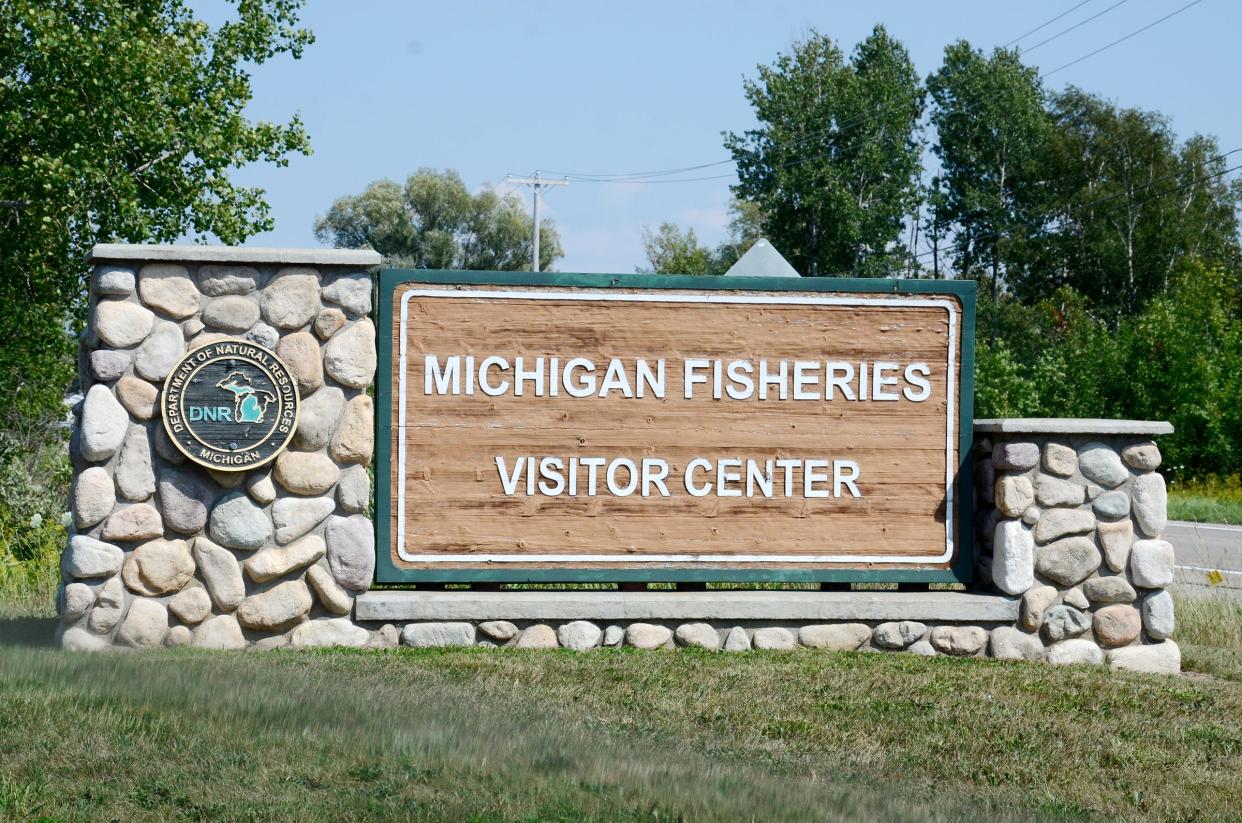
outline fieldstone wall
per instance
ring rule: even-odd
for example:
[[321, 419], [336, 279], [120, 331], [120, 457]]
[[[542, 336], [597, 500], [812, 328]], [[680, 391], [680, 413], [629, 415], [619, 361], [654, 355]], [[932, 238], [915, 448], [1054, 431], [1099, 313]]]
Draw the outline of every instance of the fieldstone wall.
[[1173, 672], [1180, 670], [1180, 650], [1171, 638], [1175, 628], [1174, 602], [1167, 588], [1174, 580], [1174, 548], [1162, 536], [1167, 520], [1167, 497], [1159, 447], [1146, 435], [996, 433], [976, 438], [975, 476], [977, 537], [980, 549], [979, 583], [1022, 600], [1018, 629], [1033, 650], [1037, 642], [1048, 660], [1055, 663], [1110, 664], [1113, 668]]
[[[326, 639], [354, 644], [397, 642], [395, 632], [370, 631], [349, 621], [355, 596], [370, 586], [375, 566], [369, 471], [374, 445], [374, 410], [370, 390], [376, 366], [371, 273], [379, 258], [371, 252], [321, 254], [256, 252], [251, 264], [244, 249], [187, 249], [149, 248], [152, 260], [132, 259], [143, 247], [131, 247], [114, 260], [97, 248], [91, 285], [90, 324], [82, 339], [80, 369], [84, 398], [75, 411], [78, 423], [70, 444], [75, 473], [71, 499], [72, 532], [63, 556], [59, 638], [64, 648], [190, 646], [233, 648], [315, 644]], [[301, 396], [301, 412], [291, 447], [268, 467], [247, 473], [212, 471], [189, 462], [167, 439], [157, 402], [164, 378], [186, 352], [225, 337], [240, 337], [275, 351], [292, 370]]]
[[414, 647], [471, 646], [530, 648], [566, 648], [582, 652], [599, 647], [631, 647], [647, 650], [693, 648], [731, 652], [752, 650], [791, 650], [799, 647], [835, 651], [908, 652], [925, 656], [948, 655], [1032, 660], [1039, 658], [1021, 641], [1006, 634], [1013, 629], [999, 624], [975, 625], [954, 624], [930, 625], [914, 620], [812, 623], [801, 625], [795, 622], [726, 625], [706, 622], [648, 622], [602, 623], [590, 621], [542, 622], [494, 620], [488, 621], [411, 622], [404, 625], [400, 634], [401, 644]]

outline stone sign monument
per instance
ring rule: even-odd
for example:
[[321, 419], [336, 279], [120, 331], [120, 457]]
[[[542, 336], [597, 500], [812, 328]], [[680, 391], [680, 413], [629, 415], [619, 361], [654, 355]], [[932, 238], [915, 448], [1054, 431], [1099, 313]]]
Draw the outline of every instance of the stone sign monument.
[[[62, 560], [59, 640], [67, 648], [469, 645], [573, 648], [845, 649], [984, 656], [1169, 672], [1180, 668], [1172, 599], [1173, 547], [1163, 539], [1167, 503], [1155, 436], [1171, 431], [1166, 422], [1084, 420], [971, 420], [974, 284], [886, 281], [378, 272], [379, 255], [364, 251], [106, 245], [93, 250], [89, 324], [80, 341], [82, 402], [74, 409], [72, 527]], [[801, 582], [786, 590], [705, 590], [707, 581]], [[501, 586], [521, 581], [623, 583], [555, 591]], [[886, 592], [849, 583], [895, 582]], [[927, 591], [937, 581], [957, 583], [953, 591]]]

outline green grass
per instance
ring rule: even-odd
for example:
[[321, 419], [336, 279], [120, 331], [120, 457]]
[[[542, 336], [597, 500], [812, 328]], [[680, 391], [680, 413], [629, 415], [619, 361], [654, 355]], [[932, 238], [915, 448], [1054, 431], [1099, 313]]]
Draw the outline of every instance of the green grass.
[[1212, 496], [1173, 491], [1169, 494], [1168, 511], [1170, 519], [1206, 523], [1220, 523], [1234, 525], [1242, 525], [1242, 501], [1224, 499]]
[[13, 617], [54, 617], [56, 592], [60, 582], [60, 552], [64, 542], [63, 531], [57, 540], [50, 541], [32, 556], [18, 558], [9, 553], [0, 537], [0, 618]]
[[1242, 525], [1242, 485], [1236, 475], [1226, 478], [1184, 482], [1169, 484], [1168, 514], [1171, 519], [1188, 521]]
[[1198, 591], [1189, 588], [1176, 595], [1177, 637], [1183, 652], [1183, 667], [1187, 670], [1215, 676], [1242, 683], [1242, 601], [1217, 590]]
[[148, 654], [69, 655], [21, 643], [51, 631], [47, 621], [8, 621], [0, 654], [0, 817], [70, 819], [460, 820], [943, 819], [1119, 818], [1147, 820], [1230, 818], [1242, 802], [1242, 685], [1225, 679], [1121, 675], [1099, 670], [886, 654], [801, 652], [732, 655], [601, 650], [588, 654], [512, 650], [204, 653], [181, 650]]

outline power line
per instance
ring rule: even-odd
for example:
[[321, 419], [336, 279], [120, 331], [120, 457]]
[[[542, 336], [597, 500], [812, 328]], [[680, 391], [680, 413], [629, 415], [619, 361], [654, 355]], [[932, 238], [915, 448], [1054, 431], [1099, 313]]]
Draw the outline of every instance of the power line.
[[[643, 184], [697, 182], [708, 180], [733, 178], [734, 174], [664, 180], [650, 179], [656, 177], [670, 177], [674, 175], [734, 163], [733, 157], [723, 160], [671, 169], [607, 175], [603, 174], [581, 174], [557, 172], [577, 182], [588, 183], [620, 183]], [[1052, 70], [1038, 75], [1041, 80], [1124, 42], [1195, 6], [1204, 0], [1193, 1], [1140, 28], [1091, 52]], [[834, 131], [846, 129], [878, 115], [895, 104], [882, 104], [876, 108], [833, 126], [814, 131], [789, 143], [785, 148], [789, 149]], [[1031, 47], [1029, 51], [1057, 38], [1121, 5], [1129, 0], [1120, 0], [1102, 11], [1059, 33]], [[1035, 28], [1010, 43], [1016, 42], [1058, 20], [1090, 1], [1086, 0]], [[778, 165], [778, 169], [811, 161], [820, 155], [814, 155]]]
[[[651, 185], [664, 184], [673, 184], [728, 179], [736, 177], [734, 173], [727, 174], [663, 180], [659, 179], [593, 179], [569, 178], [572, 182], [581, 183], [607, 183], [620, 185], [631, 184]], [[723, 162], [733, 163], [732, 159]]]
[[1118, 2], [1087, 18], [1025, 49], [1020, 49], [1020, 53], [1024, 54], [1028, 53], [1069, 33], [1115, 9], [1129, 0], [1118, 0]]
[[616, 179], [623, 178], [638, 178], [662, 176], [696, 171], [732, 162], [731, 157], [730, 159], [678, 168], [644, 172], [619, 173], [611, 174], [592, 174], [565, 172], [550, 171], [551, 174], [558, 174], [582, 182], [597, 182], [612, 182]]
[[1148, 24], [1102, 47], [1042, 74], [1041, 77], [1046, 77], [1077, 64], [1132, 38], [1181, 13], [1198, 4], [1204, 0], [1191, 0], [1193, 1]]
[[1029, 36], [1041, 30], [1091, 2], [1093, 0], [1083, 0], [1064, 12], [1048, 20], [1036, 27], [1003, 45], [1002, 48], [1008, 48], [1019, 42]]

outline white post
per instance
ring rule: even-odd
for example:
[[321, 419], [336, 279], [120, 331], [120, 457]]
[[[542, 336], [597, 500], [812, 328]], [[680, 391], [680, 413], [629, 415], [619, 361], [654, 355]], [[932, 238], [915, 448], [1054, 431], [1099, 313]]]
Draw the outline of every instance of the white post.
[[533, 215], [532, 271], [540, 272], [540, 232], [541, 210], [541, 190], [549, 186], [569, 186], [567, 177], [560, 180], [545, 180], [541, 178], [540, 174], [537, 170], [531, 178], [523, 178], [507, 175], [505, 179], [506, 183], [532, 186], [534, 194]]
[[532, 263], [532, 272], [540, 272], [540, 214], [541, 196], [538, 170], [534, 176], [533, 191], [534, 195], [533, 208], [533, 240]]

